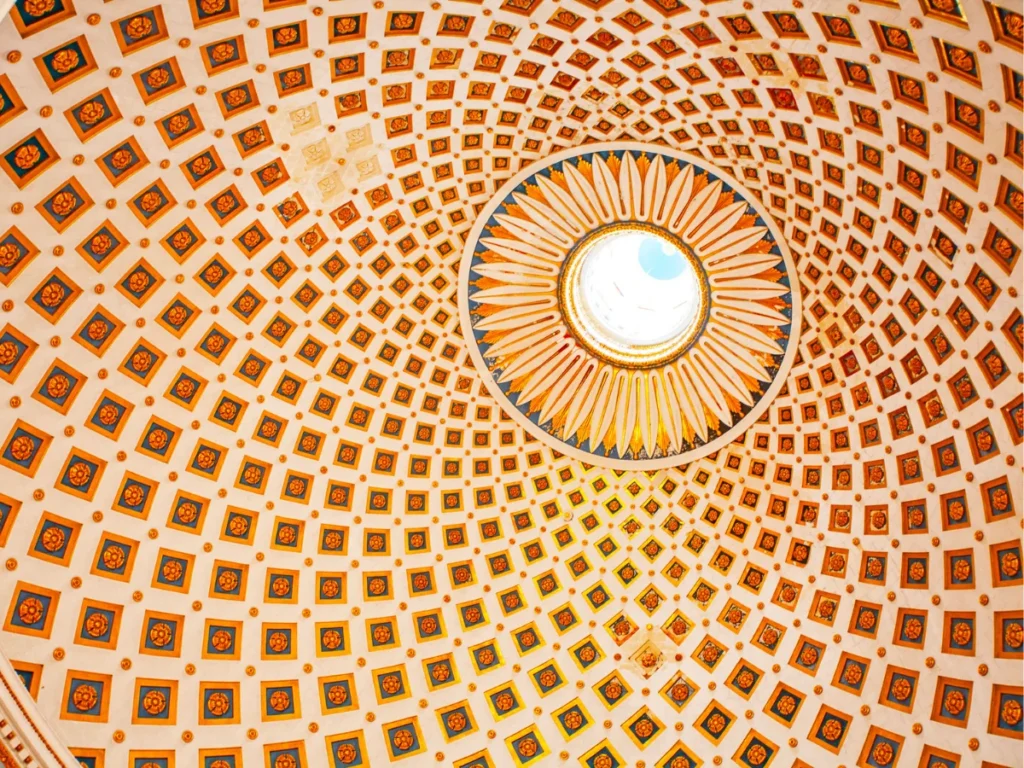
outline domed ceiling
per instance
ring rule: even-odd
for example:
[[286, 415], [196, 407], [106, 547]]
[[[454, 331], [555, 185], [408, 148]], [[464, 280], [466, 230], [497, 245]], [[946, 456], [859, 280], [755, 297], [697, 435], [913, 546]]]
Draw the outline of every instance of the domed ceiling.
[[[438, 3], [277, 0], [17, 0], [0, 27], [0, 389], [0, 541], [6, 566], [0, 586], [0, 764], [103, 768], [304, 768], [432, 764], [465, 768], [583, 765], [592, 768], [794, 767], [1011, 768], [1022, 765], [1021, 443], [1024, 438], [1022, 280], [1022, 18], [1019, 3], [952, 0], [764, 4], [667, 0], [486, 0]], [[701, 411], [670, 386], [650, 384], [655, 403], [680, 406], [605, 433], [567, 409], [547, 433], [531, 421], [503, 393], [479, 347], [508, 342], [469, 328], [460, 264], [519, 231], [525, 250], [551, 240], [564, 199], [552, 164], [600, 142], [579, 174], [601, 198], [622, 177], [633, 194], [690, 175], [716, 226], [736, 212], [736, 228], [764, 228], [785, 260], [777, 271], [788, 301], [745, 283], [788, 321], [785, 344], [766, 330], [744, 336], [794, 351], [786, 365], [766, 366], [769, 348], [730, 357], [689, 346], [687, 376], [712, 361], [718, 374]], [[700, 230], [689, 225], [678, 251], [699, 280]], [[764, 408], [746, 425], [740, 415], [761, 369]], [[509, 270], [493, 269], [471, 288], [495, 299]], [[541, 383], [556, 396], [575, 380], [550, 367]], [[641, 471], [614, 461], [626, 456], [668, 459]], [[768, 279], [759, 260], [738, 280]], [[580, 456], [583, 432], [601, 451]]]

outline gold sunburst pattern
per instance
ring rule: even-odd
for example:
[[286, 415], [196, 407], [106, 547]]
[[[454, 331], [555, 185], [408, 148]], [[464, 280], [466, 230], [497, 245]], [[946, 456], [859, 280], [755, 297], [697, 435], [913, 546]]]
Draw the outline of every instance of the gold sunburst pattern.
[[[710, 453], [755, 421], [782, 384], [797, 347], [790, 344], [792, 318], [800, 316], [799, 295], [790, 289], [793, 263], [767, 212], [711, 170], [670, 150], [612, 144], [564, 151], [509, 181], [510, 192], [498, 196], [483, 212], [469, 240], [460, 273], [463, 322], [477, 343], [469, 350], [485, 367], [488, 386], [528, 430], [559, 440], [559, 448], [576, 456], [625, 468], [668, 466]], [[658, 345], [608, 349], [586, 329], [573, 285], [578, 283], [580, 258], [594, 238], [616, 228], [651, 230], [677, 241], [699, 270], [699, 308], [691, 328]]]

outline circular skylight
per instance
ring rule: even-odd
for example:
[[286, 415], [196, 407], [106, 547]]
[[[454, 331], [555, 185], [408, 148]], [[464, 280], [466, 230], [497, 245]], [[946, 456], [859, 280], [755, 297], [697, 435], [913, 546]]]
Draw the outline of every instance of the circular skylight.
[[678, 357], [693, 342], [707, 315], [709, 288], [705, 271], [693, 252], [677, 235], [658, 225], [640, 221], [622, 221], [597, 228], [588, 233], [574, 245], [564, 261], [559, 284], [559, 300], [570, 329], [577, 340], [599, 358], [632, 367], [652, 367]]
[[660, 344], [681, 334], [694, 322], [700, 307], [700, 279], [694, 267], [674, 242], [650, 230], [625, 227], [600, 236], [584, 255], [579, 276], [579, 289], [582, 305], [596, 330], [608, 336], [610, 341], [637, 346]]

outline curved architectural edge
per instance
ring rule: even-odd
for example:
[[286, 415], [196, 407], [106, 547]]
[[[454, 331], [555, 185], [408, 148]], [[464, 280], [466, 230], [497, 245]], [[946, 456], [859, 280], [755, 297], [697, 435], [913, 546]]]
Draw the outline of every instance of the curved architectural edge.
[[0, 743], [0, 765], [4, 768], [19, 768], [26, 765], [35, 768], [76, 768], [81, 764], [62, 743], [40, 712], [34, 700], [26, 689], [7, 657], [0, 650], [0, 729], [4, 738]]
[[[8, 768], [8, 761], [12, 766], [33, 765], [42, 768], [76, 768], [80, 763], [58, 739], [39, 711], [35, 701], [24, 687], [10, 662], [0, 648], [0, 729], [3, 733], [3, 739], [0, 743], [0, 767]], [[0, 23], [4, 22], [14, 5], [15, 0], [0, 0]]]
[[[599, 456], [572, 446], [554, 437], [510, 403], [490, 371], [477, 344], [472, 342], [472, 319], [468, 298], [468, 292], [473, 250], [493, 212], [508, 195], [504, 190], [512, 189], [541, 170], [563, 160], [586, 154], [615, 151], [658, 153], [687, 163], [721, 177], [723, 170], [701, 158], [655, 143], [631, 141], [613, 141], [583, 144], [548, 155], [544, 160], [532, 163], [503, 182], [479, 214], [466, 240], [459, 265], [458, 286], [458, 305], [460, 324], [470, 356], [488, 391], [516, 423], [545, 445], [582, 462], [611, 469], [640, 471], [668, 469], [696, 460], [722, 449], [753, 425], [770, 405], [786, 382], [802, 336], [802, 300], [798, 272], [788, 247], [781, 248], [783, 260], [795, 283], [791, 287], [791, 324], [790, 337], [779, 370], [759, 402], [764, 407], [754, 407], [725, 434], [684, 454], [640, 461]], [[754, 197], [744, 194], [743, 198], [761, 217], [778, 244], [786, 245], [786, 237], [762, 203]], [[736, 179], [734, 189], [741, 192], [746, 188]]]

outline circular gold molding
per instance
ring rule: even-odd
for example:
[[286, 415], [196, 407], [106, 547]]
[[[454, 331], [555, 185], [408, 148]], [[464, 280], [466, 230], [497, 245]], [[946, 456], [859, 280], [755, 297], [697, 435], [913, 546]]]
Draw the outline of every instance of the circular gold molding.
[[[706, 321], [710, 302], [707, 276], [701, 263], [682, 239], [662, 227], [643, 221], [631, 221], [605, 225], [590, 232], [574, 245], [566, 257], [559, 277], [558, 292], [559, 307], [566, 324], [579, 343], [600, 360], [629, 369], [642, 369], [656, 367], [676, 358], [688, 348]], [[666, 241], [683, 255], [697, 277], [699, 304], [695, 317], [682, 332], [663, 342], [644, 345], [630, 345], [609, 339], [596, 328], [580, 296], [580, 278], [584, 262], [594, 247], [607, 237], [622, 232], [644, 232]]]

